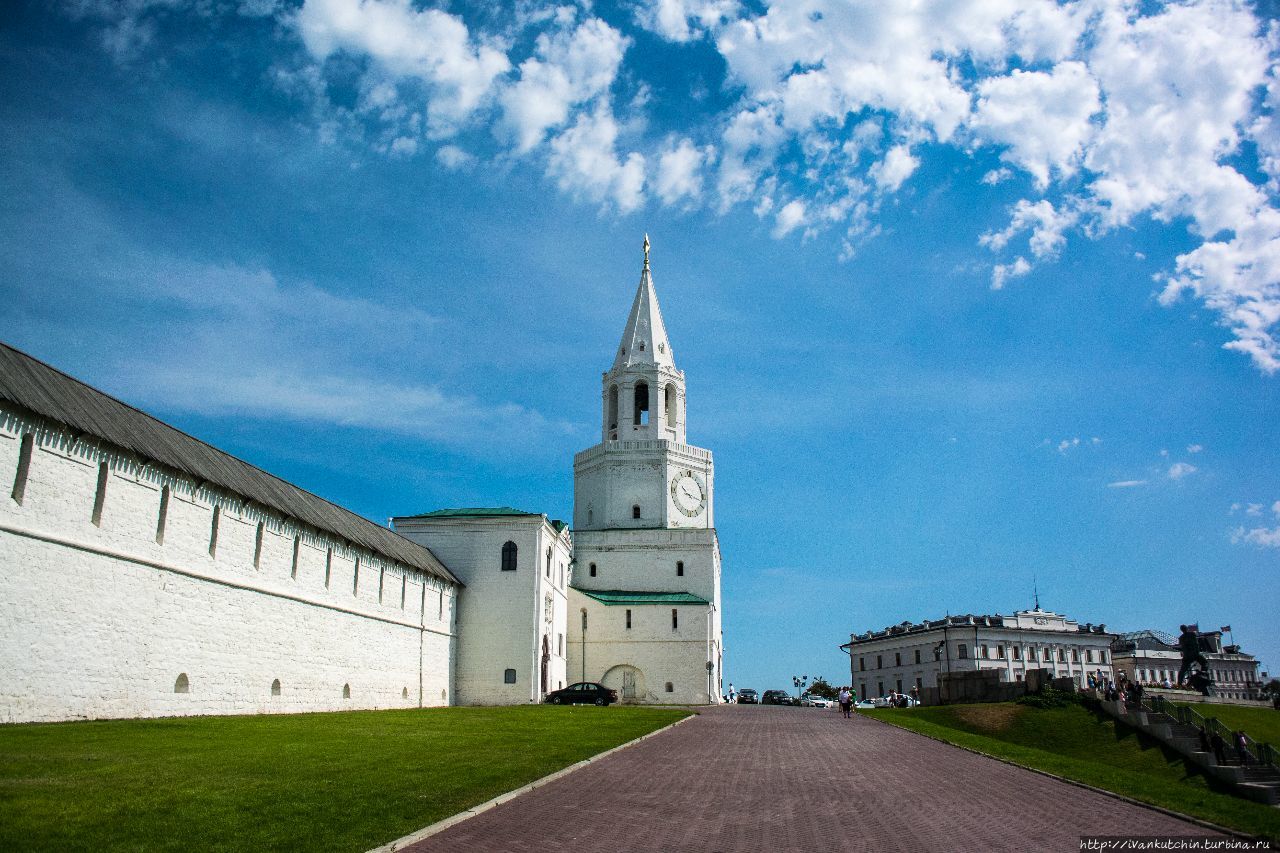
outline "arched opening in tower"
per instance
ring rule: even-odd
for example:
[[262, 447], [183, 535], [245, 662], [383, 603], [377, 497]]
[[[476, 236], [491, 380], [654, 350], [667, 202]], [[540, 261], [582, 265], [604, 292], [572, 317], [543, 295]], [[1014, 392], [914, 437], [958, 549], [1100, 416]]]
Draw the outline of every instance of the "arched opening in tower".
[[646, 383], [641, 382], [636, 385], [634, 391], [634, 424], [638, 426], [643, 426], [649, 424], [649, 412], [650, 408], [649, 395], [649, 389]]

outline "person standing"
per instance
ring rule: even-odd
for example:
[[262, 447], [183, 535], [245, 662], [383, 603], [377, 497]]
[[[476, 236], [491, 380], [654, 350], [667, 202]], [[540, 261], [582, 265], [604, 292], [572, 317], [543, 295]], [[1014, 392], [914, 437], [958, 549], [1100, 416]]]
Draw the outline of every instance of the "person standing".
[[848, 687], [842, 687], [838, 695], [838, 700], [842, 713], [845, 718], [851, 718], [852, 695]]
[[728, 702], [732, 704], [736, 703], [737, 694], [734, 685], [730, 681], [728, 689]]

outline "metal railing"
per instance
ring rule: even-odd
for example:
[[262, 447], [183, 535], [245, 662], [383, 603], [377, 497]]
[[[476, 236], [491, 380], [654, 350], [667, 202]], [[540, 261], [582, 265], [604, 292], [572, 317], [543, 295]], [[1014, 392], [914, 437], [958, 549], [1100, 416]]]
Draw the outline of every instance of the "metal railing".
[[[1226, 741], [1228, 755], [1239, 757], [1239, 750], [1235, 738], [1235, 732], [1215, 717], [1206, 717], [1190, 706], [1180, 705], [1170, 701], [1163, 696], [1156, 696], [1151, 700], [1144, 699], [1139, 702], [1140, 709], [1152, 713], [1163, 714], [1182, 724], [1204, 729], [1207, 736], [1211, 738], [1215, 733]], [[1244, 765], [1280, 767], [1280, 751], [1269, 743], [1256, 741], [1244, 732], [1246, 760]]]

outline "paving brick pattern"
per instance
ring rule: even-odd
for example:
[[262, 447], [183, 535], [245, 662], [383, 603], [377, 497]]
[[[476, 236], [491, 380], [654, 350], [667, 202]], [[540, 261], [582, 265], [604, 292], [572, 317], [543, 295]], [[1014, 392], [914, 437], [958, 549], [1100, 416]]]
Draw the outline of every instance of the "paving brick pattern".
[[1076, 851], [1081, 835], [1209, 835], [1209, 831], [1187, 822], [971, 753], [868, 719], [844, 720], [838, 712], [818, 709], [737, 706], [707, 709], [700, 717], [479, 815], [408, 848], [414, 851], [672, 851]]

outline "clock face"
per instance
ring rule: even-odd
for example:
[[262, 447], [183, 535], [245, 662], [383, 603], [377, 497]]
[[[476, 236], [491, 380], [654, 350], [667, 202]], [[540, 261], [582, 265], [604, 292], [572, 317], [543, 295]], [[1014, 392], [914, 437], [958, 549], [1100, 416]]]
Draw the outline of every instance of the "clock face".
[[670, 489], [673, 501], [677, 509], [683, 514], [691, 518], [696, 517], [701, 514], [706, 505], [706, 488], [703, 478], [692, 470], [685, 469], [676, 472], [672, 479]]

